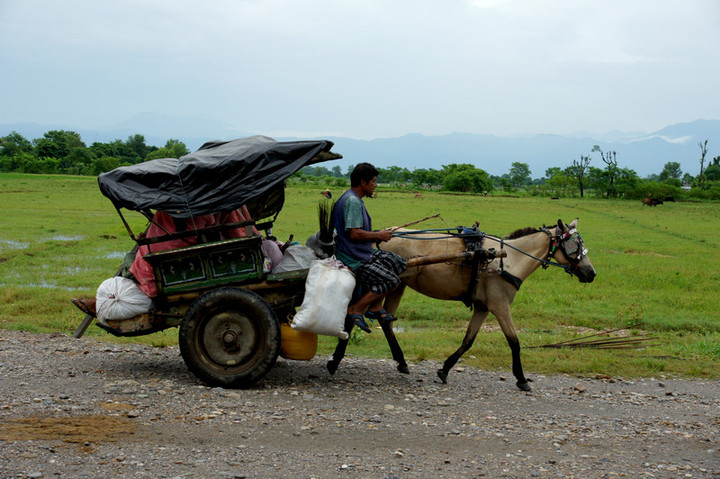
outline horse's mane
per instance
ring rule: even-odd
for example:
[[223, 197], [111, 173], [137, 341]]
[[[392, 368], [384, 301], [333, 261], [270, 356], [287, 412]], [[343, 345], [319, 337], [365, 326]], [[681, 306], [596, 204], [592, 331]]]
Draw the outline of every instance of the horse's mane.
[[509, 240], [516, 239], [522, 237], [532, 234], [537, 233], [542, 231], [541, 229], [530, 227], [520, 228], [506, 236], [502, 239]]

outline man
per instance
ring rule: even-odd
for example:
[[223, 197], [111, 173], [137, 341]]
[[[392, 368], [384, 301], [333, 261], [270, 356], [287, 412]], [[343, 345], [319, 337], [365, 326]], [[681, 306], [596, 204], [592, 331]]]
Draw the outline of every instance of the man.
[[383, 308], [382, 300], [401, 283], [398, 276], [407, 268], [404, 260], [391, 252], [373, 249], [372, 244], [390, 240], [393, 236], [390, 230], [373, 231], [370, 217], [362, 200], [363, 197], [372, 197], [377, 184], [378, 169], [368, 163], [361, 163], [356, 166], [351, 174], [351, 188], [340, 197], [334, 206], [331, 218], [333, 227], [336, 231], [336, 256], [355, 273], [357, 282], [361, 285], [362, 291], [360, 298], [348, 307], [347, 318], [353, 320], [354, 324], [367, 333], [372, 332], [363, 317], [385, 321], [391, 321], [398, 319]]

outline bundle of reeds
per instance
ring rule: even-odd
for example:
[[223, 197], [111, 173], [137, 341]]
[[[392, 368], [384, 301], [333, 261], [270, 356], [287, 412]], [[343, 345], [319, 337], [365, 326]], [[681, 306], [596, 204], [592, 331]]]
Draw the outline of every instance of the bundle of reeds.
[[319, 202], [318, 206], [319, 224], [319, 233], [318, 238], [321, 243], [330, 244], [333, 242], [333, 229], [331, 219], [332, 208], [336, 202], [325, 199]]
[[[551, 344], [536, 346], [530, 346], [530, 348], [582, 348], [605, 349], [625, 349], [638, 348], [640, 344], [655, 339], [654, 337], [642, 335], [629, 337], [627, 336], [608, 336], [612, 333], [638, 327], [643, 323], [638, 323], [626, 327], [606, 330], [593, 334], [573, 339]], [[591, 339], [599, 336], [607, 336], [600, 339]]]

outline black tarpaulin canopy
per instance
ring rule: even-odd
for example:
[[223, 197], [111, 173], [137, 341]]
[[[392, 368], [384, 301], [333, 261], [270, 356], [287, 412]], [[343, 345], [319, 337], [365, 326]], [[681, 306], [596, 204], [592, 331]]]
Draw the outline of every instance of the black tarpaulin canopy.
[[[188, 218], [235, 209], [247, 203], [254, 217], [261, 218], [277, 213], [283, 205], [284, 180], [304, 166], [343, 157], [330, 151], [334, 143], [327, 140], [316, 140], [280, 142], [266, 136], [255, 136], [231, 141], [214, 141], [206, 143], [196, 151], [177, 159], [157, 159], [134, 165], [118, 168], [97, 177], [101, 192], [117, 207], [137, 211], [160, 210], [179, 218]], [[271, 208], [262, 200], [263, 194], [281, 199]]]

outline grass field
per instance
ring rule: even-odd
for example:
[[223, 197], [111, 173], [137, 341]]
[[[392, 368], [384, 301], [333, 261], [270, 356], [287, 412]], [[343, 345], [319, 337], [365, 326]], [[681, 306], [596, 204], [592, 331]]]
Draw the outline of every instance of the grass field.
[[[378, 198], [366, 200], [375, 228], [399, 225], [438, 213], [443, 217], [420, 224], [419, 228], [437, 228], [478, 223], [483, 231], [502, 236], [520, 227], [539, 226], [580, 217], [579, 229], [599, 277], [591, 284], [582, 285], [558, 268], [539, 269], [523, 285], [512, 308], [523, 350], [523, 363], [527, 373], [605, 374], [625, 377], [648, 376], [720, 377], [720, 313], [718, 309], [720, 205], [707, 203], [666, 203], [653, 209], [638, 202], [599, 200], [487, 197], [427, 193], [419, 200], [412, 193], [385, 191], [380, 186]], [[95, 178], [82, 177], [0, 174], [0, 210], [4, 227], [0, 230], [0, 328], [72, 334], [82, 316], [69, 302], [69, 297], [94, 294], [99, 282], [113, 275], [126, 251], [133, 245], [109, 200], [100, 194]], [[443, 359], [459, 346], [471, 312], [461, 304], [434, 300], [410, 292], [399, 307], [398, 337], [408, 360]], [[317, 206], [322, 188], [290, 186], [285, 205], [273, 231], [282, 241], [292, 234], [301, 241], [317, 230]], [[604, 329], [625, 327], [640, 322], [642, 326], [630, 329], [630, 335], [653, 335], [656, 339], [640, 349], [603, 350], [530, 348], [569, 339]], [[491, 316], [472, 349], [464, 356], [464, 363], [482, 368], [510, 370], [508, 344]], [[388, 348], [380, 331], [370, 335], [356, 334], [348, 350], [351, 354], [390, 357]], [[134, 340], [160, 346], [176, 343], [176, 329]], [[122, 341], [93, 326], [85, 333], [109, 341]], [[328, 354], [334, 346], [334, 338], [321, 338], [321, 354]], [[145, 220], [130, 213], [131, 224], [139, 233]]]

